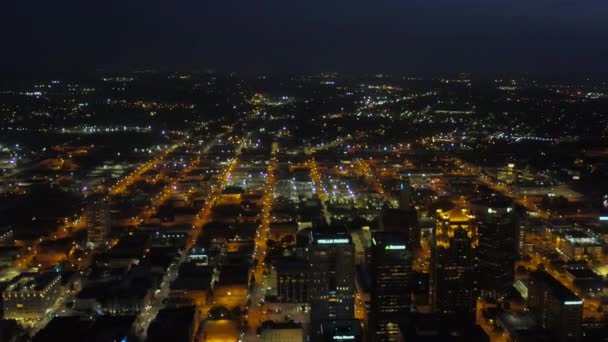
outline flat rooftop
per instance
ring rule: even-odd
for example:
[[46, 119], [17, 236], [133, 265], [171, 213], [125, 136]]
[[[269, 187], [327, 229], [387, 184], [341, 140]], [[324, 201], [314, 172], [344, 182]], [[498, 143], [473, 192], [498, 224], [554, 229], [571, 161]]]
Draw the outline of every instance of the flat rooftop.
[[53, 272], [38, 274], [40, 273], [24, 273], [20, 275], [13, 279], [5, 290], [6, 291], [18, 292], [31, 291], [40, 291], [44, 289], [53, 281], [60, 275]]

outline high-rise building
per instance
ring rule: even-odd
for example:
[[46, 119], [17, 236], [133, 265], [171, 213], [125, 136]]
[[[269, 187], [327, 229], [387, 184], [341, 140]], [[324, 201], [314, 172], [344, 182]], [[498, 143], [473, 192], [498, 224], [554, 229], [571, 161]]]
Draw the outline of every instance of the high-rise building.
[[417, 214], [415, 209], [412, 208], [408, 210], [396, 209], [390, 209], [384, 210], [378, 218], [378, 230], [388, 232], [400, 232], [406, 234], [408, 239], [408, 247], [413, 250], [419, 249], [420, 243], [420, 228], [418, 222]]
[[410, 210], [411, 208], [411, 187], [409, 183], [409, 181], [404, 180], [400, 183], [399, 202], [399, 209], [404, 210]]
[[518, 253], [518, 221], [513, 210], [513, 204], [511, 200], [502, 197], [492, 196], [492, 197], [476, 200], [471, 203], [471, 210], [477, 219], [477, 228], [479, 240], [479, 245], [477, 252], [479, 263], [479, 288], [482, 296], [496, 300], [500, 300], [506, 296], [513, 284], [515, 263]]
[[438, 210], [436, 223], [431, 250], [430, 300], [434, 311], [441, 313], [458, 313], [473, 318], [475, 313], [476, 298], [478, 293], [476, 275], [478, 265], [476, 251], [478, 244], [476, 218], [465, 210], [454, 209], [444, 212]]
[[312, 341], [327, 342], [345, 341], [354, 342], [360, 342], [364, 341], [364, 336], [361, 322], [357, 320], [352, 319], [350, 320], [328, 321], [322, 322], [319, 326], [318, 334], [311, 338]]
[[384, 210], [382, 214], [378, 218], [378, 230], [388, 232], [400, 232], [406, 234], [408, 241], [408, 245], [409, 249], [414, 250], [418, 249], [420, 245], [420, 230], [417, 213], [411, 202], [411, 195], [412, 189], [407, 180], [403, 180], [399, 186], [399, 207], [395, 209], [390, 209]]
[[528, 286], [528, 307], [530, 311], [536, 318], [542, 327], [546, 329], [560, 342], [575, 341], [581, 341], [581, 326], [583, 315], [583, 301], [575, 294], [547, 273], [539, 271], [531, 273]]
[[91, 248], [96, 248], [106, 243], [111, 224], [110, 211], [110, 207], [106, 200], [99, 199], [86, 206], [85, 211], [85, 218], [87, 226], [87, 246]]
[[311, 321], [314, 329], [319, 322], [330, 320], [350, 320], [354, 318], [355, 279], [355, 270], [354, 245], [348, 232], [344, 229], [332, 227], [321, 231], [317, 230], [312, 232], [311, 244], [308, 249], [308, 268], [310, 280], [309, 287], [311, 310]]
[[375, 232], [373, 236], [371, 250], [370, 276], [371, 288], [371, 313], [370, 318], [371, 340], [376, 341], [397, 341], [399, 330], [398, 322], [410, 312], [411, 303], [409, 287], [410, 278], [412, 274], [411, 264], [412, 260], [412, 254], [406, 234], [393, 232]]

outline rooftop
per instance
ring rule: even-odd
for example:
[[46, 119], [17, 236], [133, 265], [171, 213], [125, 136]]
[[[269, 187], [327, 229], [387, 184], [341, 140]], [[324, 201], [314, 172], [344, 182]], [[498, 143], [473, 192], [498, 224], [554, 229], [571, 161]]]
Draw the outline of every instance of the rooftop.
[[586, 246], [601, 246], [602, 244], [601, 240], [597, 237], [585, 231], [579, 230], [569, 230], [563, 233], [563, 239], [569, 243], [573, 245]]
[[438, 217], [444, 220], [448, 220], [451, 222], [469, 222], [470, 220], [475, 218], [475, 216], [469, 214], [467, 209], [463, 209], [456, 208], [446, 211], [444, 211], [438, 210]]
[[9, 285], [5, 290], [6, 291], [18, 292], [27, 291], [41, 291], [45, 289], [48, 285], [60, 276], [58, 273], [52, 272], [46, 273], [24, 273], [18, 276], [11, 281]]

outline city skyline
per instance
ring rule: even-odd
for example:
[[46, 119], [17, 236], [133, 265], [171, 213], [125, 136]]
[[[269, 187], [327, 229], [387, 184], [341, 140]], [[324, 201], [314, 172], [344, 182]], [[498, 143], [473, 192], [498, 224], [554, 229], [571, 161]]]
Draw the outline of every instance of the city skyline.
[[464, 0], [158, 1], [54, 2], [34, 0], [8, 2], [0, 12], [0, 31], [4, 34], [0, 59], [0, 342], [550, 342], [608, 342], [608, 43], [608, 3], [604, 0]]

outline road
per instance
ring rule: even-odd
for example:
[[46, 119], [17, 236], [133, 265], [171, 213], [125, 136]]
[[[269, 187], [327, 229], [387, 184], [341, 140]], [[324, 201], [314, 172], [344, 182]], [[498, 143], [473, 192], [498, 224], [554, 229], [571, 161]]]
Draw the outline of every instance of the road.
[[269, 228], [271, 221], [271, 212], [274, 201], [275, 180], [275, 176], [277, 165], [277, 157], [272, 155], [267, 170], [267, 178], [262, 199], [261, 222], [256, 234], [254, 257], [256, 261], [256, 266], [253, 271], [255, 279], [255, 284], [250, 294], [250, 303], [246, 317], [248, 330], [245, 333], [245, 341], [257, 341], [257, 330], [266, 317], [264, 312], [265, 308], [263, 304], [269, 279], [264, 275], [268, 268], [265, 262], [266, 250], [266, 243], [269, 237]]
[[375, 192], [379, 194], [386, 202], [391, 203], [392, 199], [389, 193], [385, 190], [374, 169], [370, 166], [368, 162], [362, 159], [357, 159], [354, 164], [356, 168], [358, 174], [363, 175], [368, 183], [371, 185]]
[[472, 175], [477, 176], [479, 181], [491, 189], [500, 193], [504, 196], [510, 198], [527, 209], [533, 216], [537, 216], [543, 219], [548, 219], [552, 216], [548, 212], [541, 209], [533, 202], [528, 199], [527, 196], [517, 195], [508, 185], [496, 184], [488, 177], [481, 174], [481, 168], [468, 163], [458, 158], [454, 158], [453, 160], [456, 165], [468, 175]]
[[[14, 263], [15, 267], [22, 270], [26, 270], [31, 267], [31, 263], [36, 255], [40, 243], [46, 240], [52, 240], [70, 237], [76, 231], [86, 228], [86, 221], [83, 215], [76, 215], [74, 220], [65, 219], [64, 221], [51, 236], [44, 237], [25, 245], [18, 255]], [[118, 180], [116, 184], [107, 189], [109, 196], [114, 196], [125, 192], [129, 186], [140, 179], [141, 175], [155, 167], [164, 160], [174, 151], [179, 147], [185, 144], [185, 140], [181, 140], [168, 148], [162, 151], [152, 159], [141, 165], [132, 172]]]
[[327, 197], [327, 193], [323, 185], [321, 174], [318, 169], [318, 164], [314, 158], [307, 160], [306, 165], [310, 171], [310, 176], [314, 184], [315, 193], [317, 194], [320, 200], [324, 217], [327, 223], [330, 224], [331, 222], [331, 217], [327, 208], [327, 203], [326, 205]]
[[160, 289], [156, 293], [150, 304], [137, 318], [137, 332], [144, 338], [149, 325], [163, 306], [162, 302], [167, 299], [170, 293], [170, 285], [177, 277], [180, 266], [186, 261], [190, 251], [198, 239], [202, 231], [204, 224], [208, 222], [213, 206], [225, 187], [230, 177], [231, 173], [238, 164], [238, 156], [240, 153], [240, 148], [237, 149], [236, 157], [229, 161], [217, 179], [218, 183], [213, 187], [213, 191], [209, 194], [202, 209], [193, 219], [193, 228], [187, 243], [179, 259], [164, 276]]

